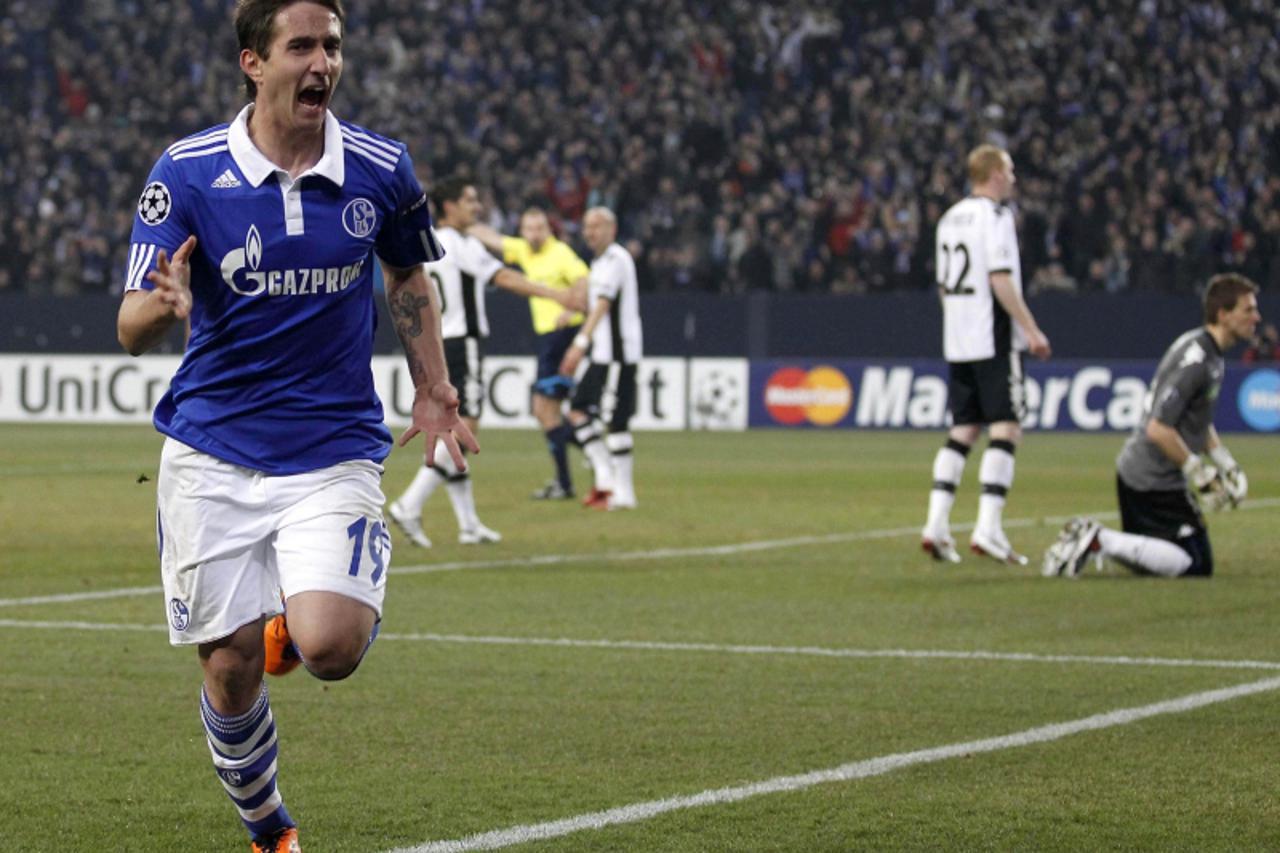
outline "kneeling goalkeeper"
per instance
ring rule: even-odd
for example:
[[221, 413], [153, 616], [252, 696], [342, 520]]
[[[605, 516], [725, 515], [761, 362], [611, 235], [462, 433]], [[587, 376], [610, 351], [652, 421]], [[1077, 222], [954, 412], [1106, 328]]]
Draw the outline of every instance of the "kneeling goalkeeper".
[[1254, 282], [1237, 274], [1219, 274], [1210, 280], [1204, 299], [1204, 325], [1180, 335], [1161, 358], [1146, 404], [1143, 419], [1117, 457], [1117, 492], [1123, 532], [1109, 530], [1090, 518], [1073, 518], [1044, 557], [1043, 574], [1075, 576], [1090, 556], [1112, 558], [1138, 573], [1165, 576], [1207, 576], [1213, 574], [1213, 554], [1201, 507], [1217, 510], [1235, 507], [1247, 494], [1247, 479], [1217, 434], [1211, 419], [1224, 374], [1224, 353], [1235, 344], [1251, 339], [1260, 318]]

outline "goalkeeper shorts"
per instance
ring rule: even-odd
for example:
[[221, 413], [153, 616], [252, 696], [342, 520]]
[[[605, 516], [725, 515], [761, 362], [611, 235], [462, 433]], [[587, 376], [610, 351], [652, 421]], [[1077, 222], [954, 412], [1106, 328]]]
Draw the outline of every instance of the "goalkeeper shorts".
[[1123, 532], [1163, 539], [1178, 545], [1192, 557], [1192, 566], [1183, 574], [1190, 575], [1210, 575], [1213, 569], [1213, 554], [1203, 515], [1193, 496], [1186, 489], [1143, 491], [1133, 489], [1117, 474], [1116, 480], [1117, 496]]

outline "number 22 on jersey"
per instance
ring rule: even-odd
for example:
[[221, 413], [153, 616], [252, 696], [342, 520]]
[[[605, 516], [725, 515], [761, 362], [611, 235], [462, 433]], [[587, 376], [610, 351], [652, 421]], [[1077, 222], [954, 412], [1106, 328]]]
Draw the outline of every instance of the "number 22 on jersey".
[[970, 267], [970, 255], [968, 247], [963, 242], [958, 242], [953, 245], [939, 243], [939, 284], [945, 296], [971, 295], [975, 292], [972, 286], [966, 283]]

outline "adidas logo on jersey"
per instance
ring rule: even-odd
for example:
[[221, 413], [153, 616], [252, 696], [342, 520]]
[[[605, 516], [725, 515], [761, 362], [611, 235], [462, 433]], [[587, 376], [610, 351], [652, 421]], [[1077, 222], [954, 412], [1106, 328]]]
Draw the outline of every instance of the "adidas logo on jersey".
[[211, 185], [212, 188], [232, 188], [241, 186], [241, 182], [237, 179], [230, 169], [226, 169]]

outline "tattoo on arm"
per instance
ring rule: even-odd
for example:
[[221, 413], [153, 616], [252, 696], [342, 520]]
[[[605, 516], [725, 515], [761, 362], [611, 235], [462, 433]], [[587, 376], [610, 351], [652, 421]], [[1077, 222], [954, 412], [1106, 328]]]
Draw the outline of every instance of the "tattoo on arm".
[[388, 304], [395, 329], [404, 349], [411, 379], [415, 387], [424, 383], [428, 378], [427, 367], [415, 352], [414, 341], [424, 333], [423, 313], [424, 309], [430, 312], [431, 302], [428, 296], [415, 294], [400, 288], [393, 294], [389, 294]]
[[431, 303], [427, 296], [417, 296], [402, 289], [390, 300], [390, 308], [397, 332], [402, 339], [410, 339], [419, 337], [423, 331], [423, 326], [421, 312], [423, 308], [429, 308]]

